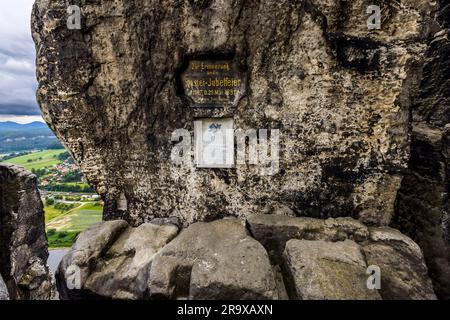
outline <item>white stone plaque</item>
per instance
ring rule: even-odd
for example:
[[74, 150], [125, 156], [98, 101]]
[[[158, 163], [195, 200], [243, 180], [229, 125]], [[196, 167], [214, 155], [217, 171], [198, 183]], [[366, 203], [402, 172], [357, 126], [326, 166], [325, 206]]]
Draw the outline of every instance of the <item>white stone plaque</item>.
[[196, 166], [199, 168], [230, 168], [234, 166], [234, 143], [233, 120], [230, 118], [205, 118], [194, 121], [195, 156]]

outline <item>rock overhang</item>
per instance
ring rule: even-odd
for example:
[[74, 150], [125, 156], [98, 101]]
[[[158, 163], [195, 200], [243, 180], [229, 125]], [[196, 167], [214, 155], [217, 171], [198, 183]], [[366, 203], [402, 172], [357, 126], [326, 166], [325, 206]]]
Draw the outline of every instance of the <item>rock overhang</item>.
[[[67, 30], [66, 2], [37, 0], [33, 12], [33, 34], [38, 52], [38, 97], [43, 117], [71, 152], [90, 182], [105, 201], [105, 219], [124, 218], [134, 226], [158, 217], [178, 217], [183, 224], [229, 216], [242, 217], [278, 206], [287, 206], [297, 215], [324, 218], [350, 215], [370, 225], [387, 225], [392, 215], [396, 195], [409, 155], [409, 93], [416, 69], [421, 63], [432, 4], [409, 0], [402, 8], [386, 4], [389, 14], [381, 30], [367, 30], [364, 9], [368, 1], [354, 1], [346, 7], [327, 1], [268, 1], [257, 3], [223, 1], [193, 2], [168, 1], [164, 7], [145, 1], [116, 1], [114, 6], [80, 2], [83, 23], [81, 30]], [[177, 166], [170, 161], [172, 147], [171, 134], [176, 129], [194, 130], [194, 120], [201, 118], [231, 118], [236, 129], [278, 129], [280, 133], [280, 171], [273, 176], [262, 176], [259, 169], [249, 164], [227, 169], [198, 169], [195, 165]], [[207, 52], [209, 58], [223, 58], [224, 53], [233, 57], [246, 71], [247, 93], [236, 105], [222, 108], [191, 108], [180, 95], [177, 79], [186, 59], [202, 56]]]

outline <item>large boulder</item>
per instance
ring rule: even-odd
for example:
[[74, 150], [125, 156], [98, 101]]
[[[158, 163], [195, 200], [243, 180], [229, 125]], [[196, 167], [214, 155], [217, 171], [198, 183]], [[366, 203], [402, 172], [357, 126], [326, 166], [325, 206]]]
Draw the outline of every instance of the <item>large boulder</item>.
[[290, 240], [286, 245], [285, 254], [287, 272], [292, 281], [293, 293], [294, 297], [305, 300], [378, 300], [380, 297], [377, 291], [367, 287], [367, 274], [366, 276], [367, 265], [364, 259], [360, 246], [353, 241], [347, 240], [333, 243], [324, 241]]
[[48, 246], [45, 231], [43, 206], [37, 186], [36, 176], [27, 171], [22, 167], [0, 163], [0, 273], [8, 289], [10, 299], [52, 299], [54, 292], [54, 286], [53, 279], [46, 264], [48, 256]]
[[[93, 225], [79, 235], [75, 243], [72, 247], [70, 252], [64, 256], [58, 267], [56, 274], [57, 285], [61, 298], [75, 298], [79, 295], [82, 296], [87, 293], [83, 291], [84, 287], [83, 285], [95, 266], [98, 260], [108, 247], [112, 245], [117, 238], [128, 226], [127, 222], [120, 220], [112, 221], [98, 223]], [[76, 277], [69, 279], [69, 276]]]
[[367, 227], [358, 221], [351, 218], [331, 218], [326, 220], [303, 217], [292, 217], [280, 215], [262, 214], [258, 215], [252, 215], [247, 218], [247, 222], [252, 235], [257, 240], [264, 245], [270, 256], [275, 263], [280, 264], [282, 259], [282, 255], [287, 241], [293, 239], [311, 240], [342, 241], [348, 239], [359, 242], [367, 240], [369, 236], [369, 232]]
[[[183, 224], [233, 215], [243, 217], [249, 214], [263, 212], [266, 206], [277, 204], [288, 206], [295, 214], [322, 218], [342, 216], [358, 217], [372, 225], [385, 225], [390, 222], [401, 177], [409, 156], [408, 142], [410, 94], [423, 59], [435, 1], [409, 0], [406, 5], [398, 6], [396, 1], [378, 1], [384, 14], [380, 31], [367, 28], [369, 1], [289, 0], [239, 1], [231, 0], [168, 0], [164, 2], [141, 0], [116, 0], [112, 6], [99, 1], [74, 1], [81, 6], [81, 30], [68, 30], [67, 0], [36, 0], [31, 21], [37, 50], [38, 98], [43, 117], [71, 152], [90, 182], [105, 201], [105, 219], [126, 219], [135, 226], [155, 217], [177, 216]], [[234, 127], [242, 129], [280, 129], [280, 170], [271, 176], [263, 176], [258, 166], [247, 164], [232, 169], [198, 170], [192, 163], [180, 166], [170, 161], [173, 144], [170, 137], [175, 129], [193, 130], [193, 120], [205, 117], [234, 118]], [[245, 96], [234, 105], [218, 108], [191, 108], [181, 93], [180, 74], [191, 59], [199, 59], [206, 56], [210, 59], [233, 59], [242, 71], [247, 84]]]
[[[129, 227], [125, 221], [120, 220], [99, 223], [91, 227], [80, 235], [71, 250], [63, 259], [58, 268], [57, 278], [62, 298], [102, 298], [125, 299], [143, 299], [146, 293], [149, 268], [156, 253], [177, 234], [178, 228], [172, 224], [168, 225], [143, 224], [136, 228]], [[79, 278], [72, 282], [72, 277], [77, 277], [79, 273]]]
[[124, 299], [173, 299], [178, 298], [201, 299], [278, 299], [278, 288], [268, 256], [262, 245], [248, 235], [244, 223], [236, 219], [226, 219], [207, 223], [196, 223], [185, 229], [177, 236], [178, 228], [173, 224], [163, 224], [158, 220], [154, 223], [147, 223], [135, 228], [131, 227], [123, 220], [108, 221], [97, 224], [80, 234], [70, 252], [62, 259], [57, 272], [57, 281], [62, 299], [97, 299], [101, 298]]
[[397, 230], [384, 227], [386, 228], [374, 228], [370, 230], [371, 238], [374, 242], [362, 247], [368, 265], [375, 265], [379, 267], [381, 271], [381, 284], [380, 293], [383, 299], [414, 300], [432, 300], [436, 298], [431, 281], [428, 275], [428, 271], [421, 250], [417, 244]]
[[[280, 268], [284, 277], [284, 284], [291, 298], [314, 299], [372, 299], [379, 294], [384, 299], [436, 299], [421, 250], [415, 242], [395, 229], [386, 227], [378, 228], [369, 228], [357, 221], [350, 218], [340, 218], [323, 220], [301, 217], [293, 217], [278, 215], [253, 215], [247, 218], [247, 223], [252, 235], [265, 246], [273, 264]], [[365, 273], [368, 266], [375, 266], [380, 268], [381, 274], [381, 287], [375, 295], [368, 294], [365, 288], [369, 275]], [[345, 251], [351, 253], [359, 271], [352, 267], [345, 271], [346, 257]], [[341, 261], [335, 266], [326, 263], [330, 259], [334, 261]], [[287, 243], [295, 239], [302, 240], [306, 242], [292, 242], [289, 247]], [[336, 268], [333, 272], [329, 272], [328, 268]], [[336, 256], [330, 257], [331, 252]], [[354, 240], [349, 242], [345, 240]]]
[[196, 223], [181, 232], [179, 236], [166, 246], [156, 255], [151, 268], [149, 280], [149, 291], [152, 298], [161, 298], [218, 299], [274, 299], [278, 298], [276, 283], [267, 253], [262, 245], [249, 236], [242, 221], [235, 219], [225, 219], [207, 223]]
[[85, 288], [103, 296], [121, 299], [142, 299], [147, 289], [148, 273], [153, 259], [156, 253], [165, 245], [176, 236], [178, 229], [175, 225], [159, 226], [150, 223], [143, 224], [134, 229], [129, 229], [123, 233], [99, 261], [94, 271], [87, 280]]

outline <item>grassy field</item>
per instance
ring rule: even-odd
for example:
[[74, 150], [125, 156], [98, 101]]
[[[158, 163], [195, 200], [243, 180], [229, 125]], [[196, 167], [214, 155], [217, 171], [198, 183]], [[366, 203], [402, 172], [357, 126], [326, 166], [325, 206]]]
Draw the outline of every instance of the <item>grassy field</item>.
[[28, 170], [36, 169], [40, 169], [61, 163], [61, 161], [55, 157], [64, 152], [64, 149], [59, 149], [55, 150], [46, 150], [39, 152], [37, 152], [22, 156], [10, 159], [5, 161], [5, 163], [17, 164], [23, 166]]
[[74, 208], [66, 212], [61, 212], [53, 206], [45, 206], [46, 226], [49, 243], [50, 248], [70, 247], [75, 240], [75, 237], [81, 232], [88, 228], [89, 226], [102, 220], [102, 212], [103, 208], [101, 204], [96, 202], [90, 202], [88, 203], [76, 203]]
[[101, 221], [102, 215], [102, 204], [87, 203], [83, 203], [67, 212], [60, 214], [55, 214], [55, 209], [51, 205], [47, 214], [47, 206], [46, 209], [46, 216], [48, 220], [46, 224], [48, 230], [52, 229], [56, 229], [56, 231], [70, 231], [79, 232], [84, 230], [92, 224]]
[[45, 213], [45, 222], [46, 224], [50, 221], [64, 214], [65, 213], [51, 205], [45, 205], [44, 209]]
[[[53, 201], [51, 205], [45, 201], [45, 217], [46, 229], [49, 246], [49, 248], [62, 248], [72, 246], [78, 234], [88, 228], [90, 225], [101, 221], [103, 208], [100, 202], [81, 202], [77, 201]], [[3, 162], [24, 166], [28, 171], [41, 169], [61, 163], [63, 162], [56, 157], [60, 154], [65, 152], [65, 149], [47, 150], [13, 158]], [[79, 182], [63, 182], [59, 183], [53, 182], [45, 187], [47, 191], [56, 191], [67, 192], [74, 195], [77, 192], [89, 193], [93, 191], [87, 184]], [[78, 196], [78, 200], [82, 199]]]
[[69, 232], [63, 231], [59, 232], [54, 229], [52, 229], [47, 232], [48, 243], [49, 245], [49, 249], [66, 248], [71, 247], [74, 242], [76, 241], [76, 237], [78, 236], [79, 232]]

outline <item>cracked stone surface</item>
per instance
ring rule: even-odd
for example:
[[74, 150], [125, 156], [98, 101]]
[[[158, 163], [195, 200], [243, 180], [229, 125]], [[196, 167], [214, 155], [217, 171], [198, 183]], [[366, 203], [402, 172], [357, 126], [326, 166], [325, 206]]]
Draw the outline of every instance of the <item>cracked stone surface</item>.
[[358, 242], [369, 239], [369, 231], [367, 227], [356, 220], [349, 218], [340, 218], [334, 219], [332, 218], [324, 220], [302, 217], [292, 217], [266, 214], [264, 215], [252, 215], [247, 218], [249, 229], [254, 237], [263, 244], [271, 257], [277, 264], [281, 264], [282, 256], [287, 241], [291, 239], [311, 240], [342, 241], [348, 239], [354, 239]]
[[370, 231], [371, 239], [376, 242], [362, 247], [366, 260], [369, 265], [377, 265], [381, 270], [381, 288], [380, 293], [383, 299], [412, 300], [435, 300], [436, 296], [432, 285], [421, 249], [416, 243], [406, 236], [402, 234], [396, 229], [386, 228], [372, 228]]
[[422, 79], [414, 103], [411, 107], [411, 154], [401, 187], [398, 193], [397, 210], [392, 225], [410, 237], [419, 244], [423, 251], [437, 295], [442, 299], [450, 300], [450, 204], [449, 200], [450, 180], [450, 64], [448, 57], [450, 53], [450, 7], [447, 0], [438, 0], [439, 8], [434, 14], [437, 26], [433, 29], [433, 33], [429, 40], [425, 63], [422, 70]]
[[0, 274], [0, 300], [9, 300], [9, 294], [6, 285], [3, 280], [2, 276]]

